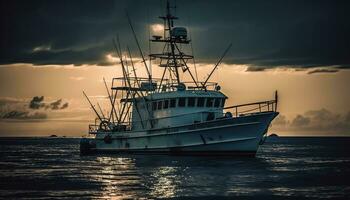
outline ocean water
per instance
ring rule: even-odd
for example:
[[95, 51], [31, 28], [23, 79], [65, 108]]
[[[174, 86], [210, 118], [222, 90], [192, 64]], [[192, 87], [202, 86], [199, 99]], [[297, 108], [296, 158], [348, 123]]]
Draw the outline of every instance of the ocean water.
[[79, 156], [79, 139], [73, 138], [0, 138], [0, 198], [5, 199], [145, 199], [165, 198], [184, 199], [328, 199], [350, 199], [350, 138], [322, 138], [282, 137], [281, 138], [269, 139], [260, 148], [256, 158], [229, 158], [132, 155], [109, 155]]

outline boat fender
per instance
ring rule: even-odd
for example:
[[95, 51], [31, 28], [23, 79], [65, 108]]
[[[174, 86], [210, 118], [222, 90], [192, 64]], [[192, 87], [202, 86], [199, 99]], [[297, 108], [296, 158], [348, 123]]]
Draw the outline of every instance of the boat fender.
[[232, 118], [232, 113], [230, 112], [226, 112], [225, 115], [226, 118]]
[[112, 139], [111, 134], [110, 136], [109, 134], [105, 136], [104, 139], [103, 139], [106, 144], [111, 144], [112, 143]]

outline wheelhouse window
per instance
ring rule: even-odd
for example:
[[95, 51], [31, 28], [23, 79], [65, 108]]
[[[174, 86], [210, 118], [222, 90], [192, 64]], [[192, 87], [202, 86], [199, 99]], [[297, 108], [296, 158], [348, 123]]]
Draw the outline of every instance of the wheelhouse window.
[[206, 107], [212, 107], [213, 106], [214, 98], [207, 98]]
[[163, 109], [162, 108], [163, 101], [158, 101], [157, 104], [157, 109], [159, 110]]
[[188, 100], [188, 107], [194, 107], [195, 105], [195, 98], [193, 97], [189, 97]]
[[205, 98], [201, 97], [200, 96], [197, 100], [197, 107], [203, 107], [204, 105]]
[[221, 102], [221, 107], [224, 107], [225, 103], [225, 100], [227, 99], [223, 98]]
[[172, 108], [176, 107], [176, 99], [170, 99], [170, 108]]
[[167, 109], [169, 106], [169, 100], [164, 100], [163, 109]]
[[157, 108], [157, 102], [152, 102], [152, 110], [156, 110]]
[[215, 98], [214, 107], [220, 107], [221, 102], [221, 98]]
[[181, 107], [185, 107], [186, 103], [186, 98], [179, 98], [178, 106]]

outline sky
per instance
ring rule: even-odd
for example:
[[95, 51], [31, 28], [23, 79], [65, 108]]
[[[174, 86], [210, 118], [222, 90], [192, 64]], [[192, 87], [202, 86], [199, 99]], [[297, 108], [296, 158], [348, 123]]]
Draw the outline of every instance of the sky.
[[[187, 27], [191, 39], [199, 78], [204, 80], [228, 44], [232, 42], [232, 47], [211, 79], [222, 85], [222, 90], [229, 98], [226, 105], [238, 104], [272, 99], [274, 91], [278, 90], [280, 98], [279, 107], [280, 115], [272, 124], [270, 131], [282, 135], [333, 136], [350, 136], [350, 95], [349, 91], [350, 79], [350, 45], [349, 2], [336, 0], [302, 1], [262, 1], [254, 0], [228, 1], [220, 0], [214, 1], [198, 0], [188, 1], [174, 0], [169, 2], [177, 8], [173, 11], [180, 19], [175, 25]], [[136, 0], [126, 1], [4, 1], [0, 2], [0, 29], [0, 136], [45, 136], [53, 134], [69, 136], [81, 136], [87, 133], [87, 124], [93, 121], [94, 116], [82, 94], [83, 89], [91, 97], [94, 103], [99, 102], [106, 113], [109, 107], [103, 82], [105, 77], [109, 85], [111, 79], [122, 75], [121, 68], [113, 48], [112, 40], [118, 35], [121, 41], [123, 49], [130, 48], [137, 65], [137, 74], [145, 76], [139, 53], [126, 18], [127, 11], [134, 26], [142, 48], [145, 55], [159, 51], [160, 47], [153, 44], [149, 49], [148, 37], [159, 34], [163, 24], [157, 17], [165, 13], [166, 0], [141, 1]], [[160, 76], [160, 69], [153, 63], [153, 76]], [[191, 48], [183, 46], [184, 51], [192, 53]]]

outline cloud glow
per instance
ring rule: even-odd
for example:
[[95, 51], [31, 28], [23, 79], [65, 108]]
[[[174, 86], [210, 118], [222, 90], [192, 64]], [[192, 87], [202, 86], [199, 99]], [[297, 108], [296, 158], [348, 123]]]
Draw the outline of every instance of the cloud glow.
[[107, 61], [113, 63], [117, 62], [119, 60], [116, 56], [115, 58], [112, 54], [107, 54], [106, 57]]
[[43, 46], [38, 46], [33, 48], [33, 52], [48, 51], [52, 50], [51, 49], [51, 45], [41, 45]]
[[161, 24], [152, 24], [151, 27], [152, 33], [157, 34], [158, 34], [162, 35], [164, 28], [165, 27]]

